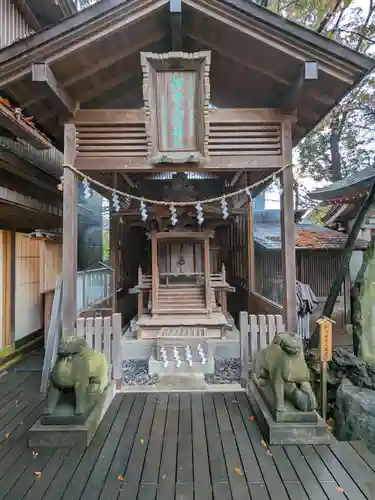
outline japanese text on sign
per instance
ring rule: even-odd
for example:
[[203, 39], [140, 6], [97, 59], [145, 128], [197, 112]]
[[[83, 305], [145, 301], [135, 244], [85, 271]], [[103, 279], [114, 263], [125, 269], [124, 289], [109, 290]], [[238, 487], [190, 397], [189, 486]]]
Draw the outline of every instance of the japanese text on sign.
[[324, 320], [320, 325], [320, 357], [321, 361], [332, 361], [332, 323], [328, 320]]

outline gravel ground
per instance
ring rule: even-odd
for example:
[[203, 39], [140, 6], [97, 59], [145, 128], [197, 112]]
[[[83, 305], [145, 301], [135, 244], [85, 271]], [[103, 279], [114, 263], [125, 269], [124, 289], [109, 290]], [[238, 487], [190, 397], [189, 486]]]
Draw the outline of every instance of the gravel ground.
[[220, 359], [215, 359], [215, 372], [212, 374], [205, 374], [205, 380], [207, 384], [228, 384], [235, 383], [239, 382], [240, 378], [241, 371], [240, 358], [224, 358]]
[[148, 372], [148, 361], [140, 359], [124, 360], [123, 363], [123, 381], [125, 385], [155, 385], [159, 380], [158, 375], [150, 376]]

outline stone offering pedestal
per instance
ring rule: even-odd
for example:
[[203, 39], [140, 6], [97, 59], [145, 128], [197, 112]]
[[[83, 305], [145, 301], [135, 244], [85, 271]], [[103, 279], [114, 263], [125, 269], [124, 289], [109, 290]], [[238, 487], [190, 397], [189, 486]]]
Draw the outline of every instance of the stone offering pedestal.
[[248, 382], [248, 396], [258, 424], [264, 437], [269, 444], [274, 445], [297, 444], [295, 445], [310, 444], [314, 445], [321, 444], [328, 444], [333, 438], [329, 432], [327, 424], [324, 421], [316, 412], [303, 412], [298, 410], [289, 402], [285, 399], [285, 412], [276, 416], [273, 410], [273, 395], [269, 386], [261, 387], [256, 379], [250, 378]]
[[42, 415], [38, 421], [33, 425], [29, 431], [28, 438], [28, 445], [32, 448], [48, 447], [52, 448], [67, 447], [80, 447], [84, 448], [88, 446], [113, 399], [116, 392], [115, 382], [110, 382], [104, 391], [100, 396], [95, 406], [85, 416], [64, 416], [65, 407], [63, 404], [56, 414], [52, 416], [46, 415]]

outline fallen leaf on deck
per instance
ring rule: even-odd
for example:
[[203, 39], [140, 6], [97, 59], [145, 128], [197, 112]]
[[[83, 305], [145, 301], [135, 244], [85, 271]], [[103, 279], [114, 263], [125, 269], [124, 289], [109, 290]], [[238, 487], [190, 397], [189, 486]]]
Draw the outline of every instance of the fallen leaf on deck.
[[271, 450], [267, 449], [266, 454], [270, 456], [273, 456]]
[[265, 448], [267, 448], [267, 444], [263, 439], [261, 442], [261, 446]]
[[34, 458], [36, 458], [39, 454], [39, 453], [33, 450], [32, 453]]
[[340, 487], [337, 487], [336, 490], [338, 492], [344, 493], [344, 488]]
[[242, 472], [240, 468], [234, 468], [235, 472], [236, 472], [241, 475], [242, 475]]
[[124, 481], [124, 476], [120, 475], [118, 475], [117, 478], [118, 481]]
[[166, 479], [166, 474], [164, 473], [162, 477], [163, 480]]
[[140, 442], [142, 444], [144, 444], [144, 439], [141, 439]]
[[4, 439], [8, 439], [10, 434], [9, 433], [5, 433], [4, 437], [6, 438]]
[[34, 475], [37, 476], [35, 477], [39, 479], [41, 476], [41, 472], [34, 472]]
[[254, 416], [250, 416], [249, 418], [251, 422], [254, 422], [255, 421], [255, 417]]

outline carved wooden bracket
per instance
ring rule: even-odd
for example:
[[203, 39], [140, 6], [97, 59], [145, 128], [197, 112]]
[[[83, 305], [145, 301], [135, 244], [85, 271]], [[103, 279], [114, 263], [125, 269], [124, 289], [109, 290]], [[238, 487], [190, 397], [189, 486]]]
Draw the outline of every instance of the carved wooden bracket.
[[211, 53], [207, 51], [188, 54], [180, 52], [172, 52], [164, 54], [141, 53], [141, 62], [143, 74], [143, 92], [146, 116], [145, 120], [149, 161], [154, 164], [189, 163], [202, 163], [208, 156], [208, 147], [209, 125], [208, 115], [210, 96], [210, 85], [209, 76]]

